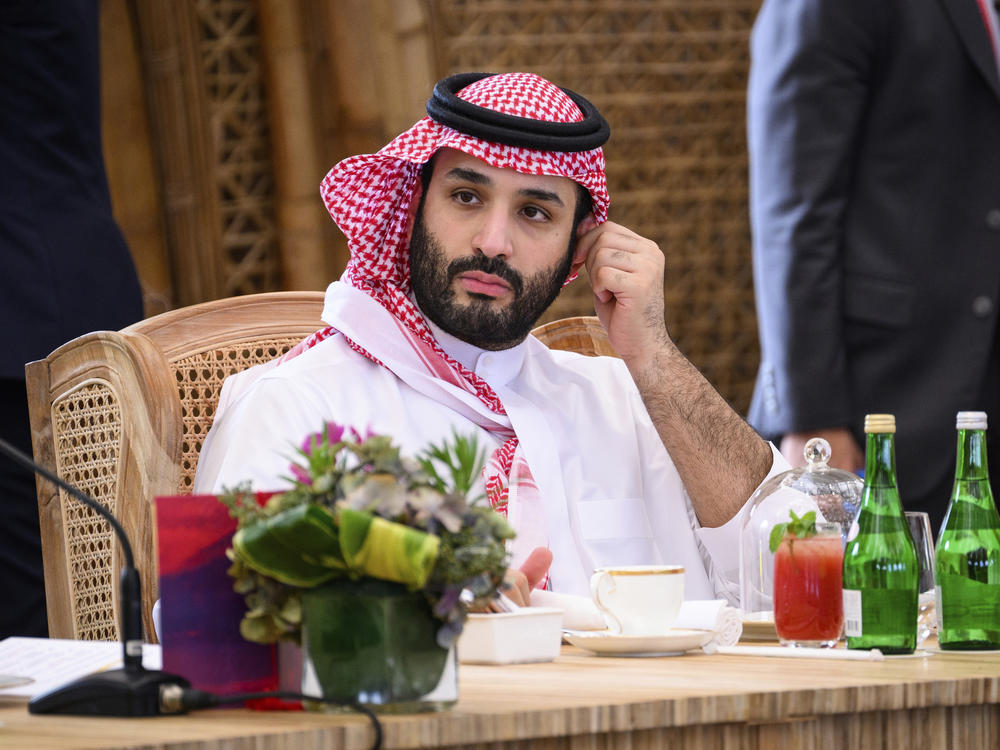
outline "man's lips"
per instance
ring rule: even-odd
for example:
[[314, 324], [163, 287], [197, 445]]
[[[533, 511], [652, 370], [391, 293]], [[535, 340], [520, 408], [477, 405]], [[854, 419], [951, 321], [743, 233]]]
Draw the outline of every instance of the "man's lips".
[[467, 271], [460, 274], [458, 278], [462, 286], [468, 293], [485, 295], [493, 297], [498, 297], [502, 296], [511, 290], [511, 285], [506, 281], [498, 276], [479, 271]]

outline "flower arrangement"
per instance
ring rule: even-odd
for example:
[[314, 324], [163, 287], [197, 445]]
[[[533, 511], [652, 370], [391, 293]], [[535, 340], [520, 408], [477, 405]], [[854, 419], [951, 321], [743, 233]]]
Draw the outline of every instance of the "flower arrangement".
[[243, 638], [262, 643], [301, 639], [303, 591], [339, 579], [376, 579], [405, 585], [411, 591], [421, 591], [439, 622], [437, 645], [447, 649], [459, 635], [470, 607], [481, 606], [494, 596], [508, 563], [503, 541], [515, 535], [505, 519], [470, 494], [485, 461], [476, 439], [454, 434], [440, 445], [431, 444], [414, 458], [405, 457], [387, 435], [365, 434], [328, 422], [320, 432], [307, 436], [290, 468], [292, 488], [261, 503], [245, 487], [230, 491], [221, 498], [238, 522], [229, 554], [235, 590], [246, 598], [247, 611], [240, 625]]

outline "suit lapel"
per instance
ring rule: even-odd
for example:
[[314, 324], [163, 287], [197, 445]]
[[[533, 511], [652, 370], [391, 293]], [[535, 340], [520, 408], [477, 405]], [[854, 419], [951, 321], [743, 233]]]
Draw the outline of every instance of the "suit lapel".
[[988, 30], [981, 15], [977, 0], [940, 0], [950, 18], [955, 30], [973, 61], [996, 95], [1000, 98], [1000, 74], [993, 54], [991, 41]]

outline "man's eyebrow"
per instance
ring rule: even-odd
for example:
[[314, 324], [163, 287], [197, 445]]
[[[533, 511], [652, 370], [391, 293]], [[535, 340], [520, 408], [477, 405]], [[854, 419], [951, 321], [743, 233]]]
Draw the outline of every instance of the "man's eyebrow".
[[[472, 169], [457, 167], [450, 170], [447, 174], [446, 178], [487, 186], [492, 184], [492, 180], [487, 175]], [[552, 203], [561, 207], [565, 205], [556, 192], [537, 188], [525, 188], [518, 191], [519, 195], [540, 201]]]
[[470, 169], [457, 167], [452, 169], [447, 173], [447, 177], [480, 185], [487, 185], [491, 184], [490, 178], [486, 175], [480, 172]]
[[550, 191], [534, 188], [527, 188], [519, 191], [520, 195], [540, 201], [553, 203], [561, 207], [565, 205], [557, 193]]

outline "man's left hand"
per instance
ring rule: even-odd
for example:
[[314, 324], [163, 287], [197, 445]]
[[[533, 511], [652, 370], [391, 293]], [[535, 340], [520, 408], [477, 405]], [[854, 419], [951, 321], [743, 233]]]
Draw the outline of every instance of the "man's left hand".
[[647, 355], [668, 340], [664, 316], [664, 256], [657, 244], [616, 223], [608, 221], [586, 232], [577, 240], [576, 257], [586, 256], [585, 264], [593, 291], [595, 310], [615, 350], [627, 362]]

